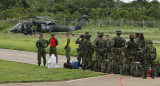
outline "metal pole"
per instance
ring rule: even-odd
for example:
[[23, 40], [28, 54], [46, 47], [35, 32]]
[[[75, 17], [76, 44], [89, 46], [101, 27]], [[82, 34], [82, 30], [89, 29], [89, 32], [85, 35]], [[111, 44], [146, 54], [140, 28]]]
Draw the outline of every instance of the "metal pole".
[[154, 21], [154, 29], [156, 27], [156, 23], [154, 19], [153, 23]]
[[112, 22], [111, 18], [110, 21], [110, 27], [112, 23]]
[[121, 27], [123, 27], [123, 20], [121, 18]]
[[143, 28], [145, 24], [145, 23], [144, 19], [143, 22]]

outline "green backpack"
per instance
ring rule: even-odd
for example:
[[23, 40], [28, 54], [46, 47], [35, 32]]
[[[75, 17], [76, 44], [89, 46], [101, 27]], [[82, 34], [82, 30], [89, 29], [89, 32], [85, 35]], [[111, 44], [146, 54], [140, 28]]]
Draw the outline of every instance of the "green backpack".
[[110, 62], [109, 60], [103, 60], [102, 64], [101, 65], [101, 72], [106, 73], [109, 71], [107, 70], [108, 68], [108, 66]]
[[97, 71], [98, 69], [98, 60], [94, 59], [93, 61], [92, 59], [92, 69], [93, 71]]
[[131, 65], [131, 75], [134, 77], [142, 77], [144, 74], [144, 70], [140, 62], [133, 62]]

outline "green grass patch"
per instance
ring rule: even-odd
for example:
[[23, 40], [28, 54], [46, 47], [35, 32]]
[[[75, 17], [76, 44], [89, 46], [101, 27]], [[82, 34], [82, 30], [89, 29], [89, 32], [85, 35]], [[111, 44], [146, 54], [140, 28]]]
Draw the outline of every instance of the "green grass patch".
[[30, 82], [47, 81], [56, 81], [76, 79], [92, 77], [99, 76], [103, 74], [93, 72], [91, 71], [87, 71], [72, 69], [65, 69], [61, 68], [53, 69], [48, 69], [47, 67], [41, 66], [39, 67], [35, 65], [27, 64], [12, 62], [8, 61], [0, 60], [0, 83], [18, 82]]

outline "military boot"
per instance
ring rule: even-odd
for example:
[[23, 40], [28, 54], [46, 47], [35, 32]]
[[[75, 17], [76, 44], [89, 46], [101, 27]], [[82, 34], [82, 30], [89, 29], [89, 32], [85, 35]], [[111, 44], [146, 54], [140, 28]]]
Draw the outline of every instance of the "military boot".
[[155, 74], [153, 73], [151, 73], [151, 78], [154, 79], [155, 78]]
[[147, 74], [146, 73], [141, 77], [145, 79], [147, 78]]

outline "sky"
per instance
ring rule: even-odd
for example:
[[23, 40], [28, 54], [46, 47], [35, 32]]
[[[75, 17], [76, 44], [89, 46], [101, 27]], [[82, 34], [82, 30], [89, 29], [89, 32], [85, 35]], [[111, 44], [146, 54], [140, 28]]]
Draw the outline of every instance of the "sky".
[[[128, 2], [135, 1], [133, 0], [122, 0], [120, 1]], [[151, 1], [153, 0], [149, 0], [147, 1]], [[160, 3], [160, 0], [158, 0], [159, 1]]]

